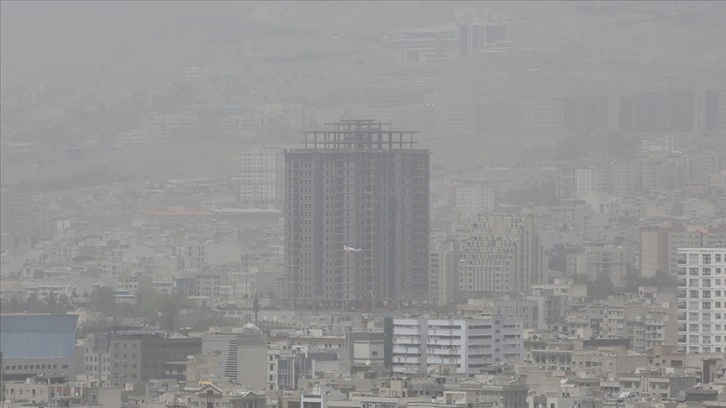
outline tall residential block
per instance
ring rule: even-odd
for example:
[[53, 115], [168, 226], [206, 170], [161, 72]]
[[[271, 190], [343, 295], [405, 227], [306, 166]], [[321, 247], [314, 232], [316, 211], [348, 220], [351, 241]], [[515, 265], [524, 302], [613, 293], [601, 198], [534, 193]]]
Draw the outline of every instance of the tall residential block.
[[459, 266], [461, 262], [460, 245], [458, 241], [454, 239], [445, 239], [432, 242], [429, 257], [429, 286], [432, 302], [438, 305], [446, 305], [458, 301]]
[[465, 213], [474, 214], [484, 214], [491, 213], [494, 209], [494, 190], [492, 187], [480, 186], [456, 186], [453, 196], [454, 200], [454, 207]]
[[659, 273], [668, 273], [668, 228], [662, 227], [646, 227], [641, 229], [640, 244], [640, 254], [639, 258], [640, 264], [640, 277], [651, 277], [655, 276]]
[[461, 242], [461, 263], [459, 271], [459, 293], [470, 293], [494, 291], [525, 292], [529, 290], [532, 284], [546, 284], [546, 271], [543, 252], [534, 221], [532, 216], [489, 215], [478, 217], [472, 226], [469, 237]]
[[676, 226], [644, 227], [641, 231], [640, 256], [640, 274], [644, 277], [654, 276], [656, 272], [669, 273], [674, 276], [679, 273], [679, 248], [688, 248], [711, 247], [719, 244], [726, 243], [726, 225], [706, 227], [693, 225], [689, 226], [678, 225]]
[[395, 374], [412, 373], [427, 373], [437, 369], [449, 369], [451, 373], [468, 374], [478, 374], [488, 367], [522, 361], [524, 357], [524, 350], [522, 334], [523, 329], [520, 321], [506, 318], [502, 315], [497, 314], [476, 319], [390, 319], [385, 325], [387, 342], [386, 347], [389, 351], [392, 370]]
[[323, 130], [304, 132], [304, 147], [286, 151], [284, 155], [285, 181], [285, 274], [286, 297], [297, 307], [349, 308], [354, 307], [372, 307], [413, 304], [428, 299], [429, 205], [429, 151], [415, 148], [414, 132], [393, 130], [386, 124], [369, 120], [348, 120], [325, 125]]
[[255, 150], [242, 153], [240, 160], [240, 176], [239, 193], [240, 205], [244, 208], [282, 208], [283, 196], [283, 152], [272, 149], [266, 150]]
[[678, 314], [679, 326], [678, 330], [679, 338], [678, 345], [681, 351], [689, 353], [726, 353], [726, 245], [715, 247], [689, 248], [679, 248], [678, 253]]
[[669, 270], [673, 276], [679, 272], [679, 248], [687, 248], [710, 247], [726, 243], [726, 225], [722, 225], [717, 227], [705, 228], [698, 227], [678, 228], [669, 231], [668, 236], [668, 257]]

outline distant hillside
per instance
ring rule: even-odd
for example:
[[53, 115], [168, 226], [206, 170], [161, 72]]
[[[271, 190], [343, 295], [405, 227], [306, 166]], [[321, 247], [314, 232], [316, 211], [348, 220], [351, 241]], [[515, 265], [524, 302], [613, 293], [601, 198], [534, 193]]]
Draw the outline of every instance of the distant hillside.
[[[202, 65], [214, 70], [235, 69], [239, 63], [239, 48], [245, 41], [259, 36], [278, 43], [294, 41], [306, 32], [335, 35], [363, 43], [375, 41], [390, 30], [443, 24], [453, 19], [456, 6], [480, 9], [507, 19], [508, 35], [517, 45], [539, 52], [568, 57], [574, 60], [629, 61], [723, 73], [726, 69], [726, 23], [726, 2], [546, 2], [542, 1], [526, 2], [421, 2], [405, 1], [393, 2], [291, 1], [282, 2], [0, 2], [0, 73], [4, 85], [15, 80], [41, 81], [50, 84], [69, 83], [118, 91], [155, 88], [181, 78], [183, 66]], [[319, 41], [320, 52], [328, 51], [329, 44]]]

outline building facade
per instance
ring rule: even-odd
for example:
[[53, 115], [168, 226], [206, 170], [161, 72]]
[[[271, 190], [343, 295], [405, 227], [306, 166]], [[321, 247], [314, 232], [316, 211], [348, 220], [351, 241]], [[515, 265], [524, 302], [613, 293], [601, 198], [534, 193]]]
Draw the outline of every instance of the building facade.
[[461, 262], [459, 274], [459, 293], [468, 293], [496, 291], [527, 292], [533, 284], [546, 284], [546, 274], [544, 266], [544, 257], [532, 216], [514, 216], [493, 215], [478, 217], [471, 230], [471, 237], [461, 243]]
[[429, 151], [414, 148], [413, 132], [391, 130], [387, 124], [366, 120], [353, 120], [327, 124], [323, 131], [305, 132], [305, 147], [285, 152], [285, 281], [288, 299], [298, 307], [329, 307], [334, 308], [367, 307], [415, 303], [428, 298], [429, 194]]
[[455, 207], [461, 211], [473, 214], [486, 214], [491, 213], [494, 209], [494, 190], [492, 187], [480, 186], [460, 186], [455, 188]]
[[458, 297], [459, 269], [461, 258], [458, 241], [453, 239], [447, 239], [445, 240], [432, 242], [432, 247], [429, 256], [429, 283], [430, 295], [433, 302], [438, 305], [443, 305], [450, 304], [456, 301]]
[[448, 370], [453, 373], [467, 374], [478, 374], [488, 367], [524, 360], [524, 353], [522, 333], [523, 329], [520, 321], [506, 318], [502, 315], [492, 315], [484, 318], [469, 319], [392, 319], [386, 328], [390, 333], [387, 337], [391, 354], [391, 367], [394, 373], [399, 374], [415, 372], [427, 373], [437, 369]]
[[726, 246], [702, 248], [682, 248], [678, 250], [679, 258], [678, 287], [679, 349], [684, 352], [691, 353], [726, 353]]
[[255, 150], [242, 153], [240, 161], [240, 189], [239, 196], [241, 208], [270, 208], [281, 209], [283, 201], [283, 155], [281, 151], [273, 150]]
[[202, 338], [202, 349], [204, 353], [220, 353], [219, 366], [216, 372], [233, 383], [239, 384], [257, 389], [266, 389], [265, 371], [267, 346], [265, 337], [258, 327], [251, 323], [247, 323], [241, 330], [229, 333], [206, 333]]
[[151, 379], [175, 378], [179, 380], [185, 380], [185, 368], [188, 355], [199, 355], [201, 351], [201, 338], [191, 338], [177, 334], [168, 334], [164, 332], [149, 330], [133, 330], [113, 333], [110, 344], [111, 376], [110, 382], [116, 387], [126, 383], [146, 382]]
[[22, 380], [39, 374], [50, 373], [72, 376], [76, 375], [76, 363], [75, 332], [78, 315], [52, 314], [1, 314], [0, 319], [0, 352], [2, 356], [4, 369], [3, 377], [7, 380]]

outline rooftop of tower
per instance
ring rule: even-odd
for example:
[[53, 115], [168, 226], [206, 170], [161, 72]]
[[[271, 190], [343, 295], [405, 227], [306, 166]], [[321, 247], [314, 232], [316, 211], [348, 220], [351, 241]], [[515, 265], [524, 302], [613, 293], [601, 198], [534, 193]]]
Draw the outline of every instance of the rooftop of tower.
[[303, 142], [306, 149], [323, 150], [396, 150], [413, 149], [413, 145], [417, 142], [413, 140], [417, 131], [392, 129], [391, 124], [370, 119], [356, 119], [325, 123], [323, 129], [302, 131], [304, 138]]

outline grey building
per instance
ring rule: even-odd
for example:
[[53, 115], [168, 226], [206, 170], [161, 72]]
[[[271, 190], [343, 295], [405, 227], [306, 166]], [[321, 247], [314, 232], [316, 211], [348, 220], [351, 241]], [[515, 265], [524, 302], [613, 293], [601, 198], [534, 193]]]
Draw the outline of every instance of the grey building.
[[284, 155], [285, 181], [285, 278], [286, 296], [296, 307], [329, 308], [363, 308], [412, 303], [428, 298], [429, 194], [429, 151], [415, 148], [414, 131], [391, 130], [390, 125], [370, 120], [347, 120], [336, 123], [328, 123], [323, 130], [304, 132], [305, 139], [303, 148], [286, 151]]
[[176, 333], [170, 334], [155, 330], [132, 330], [113, 333], [110, 344], [111, 382], [115, 387], [128, 383], [146, 382], [151, 379], [159, 379], [174, 378], [180, 380], [186, 379], [184, 369], [187, 360], [187, 356], [200, 354], [202, 342], [201, 338], [191, 338]]

